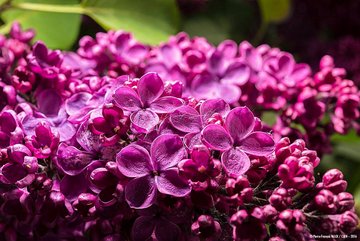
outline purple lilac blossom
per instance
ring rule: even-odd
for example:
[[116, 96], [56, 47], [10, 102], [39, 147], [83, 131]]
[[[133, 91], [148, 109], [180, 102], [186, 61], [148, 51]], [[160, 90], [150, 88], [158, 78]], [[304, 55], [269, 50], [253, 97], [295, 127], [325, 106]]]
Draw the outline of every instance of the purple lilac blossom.
[[[184, 33], [171, 37], [169, 41], [158, 46], [147, 46], [134, 39], [131, 34], [122, 31], [98, 33], [94, 39], [87, 36], [81, 39], [76, 53], [49, 49], [42, 42], [30, 43], [35, 33], [31, 30], [23, 31], [19, 24], [14, 24], [9, 35], [0, 37], [0, 107], [0, 240], [117, 240], [209, 241], [222, 240], [313, 240], [311, 235], [327, 233], [337, 235], [351, 234], [356, 228], [359, 221], [354, 208], [354, 197], [346, 191], [348, 183], [339, 169], [327, 170], [317, 184], [315, 177], [322, 153], [330, 149], [327, 141], [335, 133], [345, 134], [353, 127], [359, 127], [359, 91], [351, 80], [344, 79], [345, 70], [335, 67], [333, 59], [327, 55], [320, 61], [320, 70], [313, 75], [307, 65], [296, 63], [291, 54], [263, 45], [254, 48], [246, 41], [239, 45], [228, 39], [216, 47], [199, 37], [191, 38]], [[277, 123], [273, 126], [262, 123], [260, 117], [269, 110], [277, 113]], [[215, 91], [206, 96], [199, 89]], [[233, 90], [221, 94], [224, 87]]]

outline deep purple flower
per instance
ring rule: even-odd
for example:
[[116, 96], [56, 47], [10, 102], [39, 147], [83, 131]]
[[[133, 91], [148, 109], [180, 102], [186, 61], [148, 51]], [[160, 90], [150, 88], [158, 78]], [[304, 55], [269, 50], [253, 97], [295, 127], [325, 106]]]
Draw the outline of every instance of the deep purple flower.
[[21, 26], [18, 22], [13, 22], [12, 27], [11, 25], [10, 33], [9, 33], [11, 37], [25, 43], [29, 42], [35, 35], [35, 31], [32, 29], [23, 30]]
[[243, 85], [250, 79], [250, 70], [248, 66], [236, 58], [237, 52], [237, 46], [235, 42], [228, 40], [221, 43], [217, 48], [210, 56], [208, 60], [208, 69], [199, 75], [196, 76], [192, 82], [191, 87], [191, 94], [200, 99], [208, 99], [221, 98], [229, 103], [233, 103], [239, 100], [241, 94], [241, 90], [239, 86]]
[[173, 168], [186, 156], [186, 151], [181, 140], [177, 135], [169, 134], [164, 134], [155, 139], [150, 148], [150, 153], [144, 148], [135, 144], [129, 145], [120, 151], [116, 158], [117, 159], [118, 167], [122, 174], [133, 179], [128, 183], [125, 189], [125, 196], [129, 205], [134, 208], [145, 208], [151, 206], [156, 200], [157, 190], [161, 193], [177, 197], [182, 197], [188, 194], [191, 190], [187, 181], [179, 177], [177, 169]]
[[53, 78], [57, 77], [60, 72], [60, 69], [62, 61], [63, 56], [59, 50], [52, 51], [48, 50], [47, 46], [43, 43], [39, 41], [34, 44], [32, 54], [28, 55], [28, 59], [31, 70], [40, 75], [46, 78]]
[[276, 224], [276, 227], [283, 232], [288, 235], [294, 235], [296, 236], [300, 234], [304, 231], [305, 227], [305, 217], [301, 210], [283, 210], [279, 215], [279, 219]]
[[223, 152], [221, 159], [224, 167], [228, 174], [237, 176], [245, 173], [250, 168], [250, 160], [248, 155], [263, 156], [271, 154], [274, 149], [274, 141], [269, 133], [254, 131], [255, 121], [253, 114], [247, 107], [237, 107], [230, 111], [227, 116], [225, 122], [225, 128], [219, 125], [213, 124], [207, 125], [202, 132], [202, 137], [205, 144], [209, 147]]
[[202, 145], [198, 145], [193, 147], [191, 151], [191, 159], [185, 159], [181, 161], [178, 165], [180, 173], [188, 179], [190, 179], [195, 182], [198, 181], [202, 182], [206, 180], [206, 179], [210, 177], [214, 177], [218, 175], [220, 171], [217, 164], [220, 161], [211, 159], [211, 154], [207, 147]]
[[330, 170], [329, 170], [324, 174], [322, 178], [322, 182], [318, 183], [316, 187], [320, 189], [323, 188], [329, 190], [335, 194], [337, 194], [345, 191], [347, 187], [347, 183], [344, 179], [344, 176], [342, 172], [337, 169], [332, 169]]
[[14, 87], [20, 92], [22, 93], [26, 93], [30, 91], [33, 87], [33, 86], [36, 81], [34, 73], [28, 70], [23, 66], [18, 66], [14, 71], [13, 75], [11, 77], [11, 82]]
[[16, 184], [19, 188], [25, 187], [32, 183], [35, 178], [35, 174], [38, 170], [39, 167], [38, 163], [37, 158], [33, 156], [30, 150], [25, 146], [21, 144], [16, 144], [9, 147], [7, 151], [8, 157], [8, 162], [0, 168], [0, 182], [8, 184]]
[[199, 112], [195, 109], [189, 106], [184, 106], [180, 107], [172, 113], [171, 112], [169, 122], [178, 130], [188, 134], [184, 136], [185, 140], [185, 143], [189, 149], [192, 149], [194, 145], [202, 144], [201, 141], [201, 132], [204, 127], [208, 124], [223, 124], [223, 119], [230, 110], [229, 106], [224, 100], [220, 99], [210, 99], [205, 101], [201, 104], [199, 108]]
[[113, 145], [118, 142], [120, 138], [128, 129], [126, 125], [127, 123], [127, 119], [124, 115], [122, 110], [116, 106], [110, 105], [104, 105], [102, 109], [102, 116], [100, 116], [90, 119], [89, 123], [89, 127], [92, 132], [97, 135], [100, 135], [100, 138], [104, 146]]
[[200, 239], [198, 240], [210, 241], [214, 241], [219, 239], [221, 235], [221, 227], [219, 223], [212, 217], [207, 215], [202, 215], [197, 218], [197, 219], [191, 226], [192, 233], [193, 233]]
[[291, 205], [292, 203], [292, 197], [293, 193], [290, 188], [289, 190], [284, 188], [276, 188], [270, 197], [269, 200], [270, 204], [278, 210], [280, 211], [285, 209]]
[[133, 225], [132, 232], [132, 238], [134, 241], [153, 240], [163, 241], [172, 240], [176, 241], [180, 240], [181, 232], [180, 228], [177, 225], [163, 217], [151, 216], [139, 216], [135, 221]]
[[57, 133], [53, 133], [50, 126], [47, 122], [40, 122], [35, 128], [35, 135], [26, 137], [26, 146], [31, 150], [35, 157], [40, 158], [47, 158], [56, 151], [59, 144], [59, 134]]
[[265, 239], [267, 233], [264, 221], [264, 216], [262, 210], [256, 207], [251, 211], [247, 211], [243, 209], [235, 213], [230, 219], [230, 223], [233, 227], [233, 239], [237, 241], [246, 241], [261, 240]]
[[4, 82], [0, 82], [0, 105], [1, 111], [5, 106], [9, 105], [10, 106], [15, 106], [17, 102], [16, 97], [16, 91], [14, 87], [10, 85], [6, 85]]
[[21, 141], [23, 137], [23, 132], [19, 125], [19, 122], [15, 112], [11, 110], [7, 110], [0, 113], [0, 148], [5, 148], [9, 146], [9, 145], [13, 145], [21, 142]]
[[136, 91], [132, 88], [124, 86], [119, 88], [115, 91], [114, 98], [117, 105], [124, 110], [131, 112], [130, 118], [133, 128], [140, 133], [149, 133], [159, 122], [159, 118], [158, 114], [164, 114], [173, 112], [174, 110], [182, 105], [182, 101], [178, 98], [169, 96], [161, 97], [164, 90], [164, 83], [156, 73], [148, 73], [140, 78], [136, 87]]
[[327, 214], [334, 214], [337, 210], [337, 197], [331, 191], [327, 190], [322, 190], [315, 196], [314, 201], [315, 204], [317, 209]]

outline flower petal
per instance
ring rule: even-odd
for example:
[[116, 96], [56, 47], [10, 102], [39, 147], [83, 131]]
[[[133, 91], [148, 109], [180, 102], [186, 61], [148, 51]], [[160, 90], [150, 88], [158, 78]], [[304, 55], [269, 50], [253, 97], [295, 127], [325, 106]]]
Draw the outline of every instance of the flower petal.
[[194, 146], [203, 144], [202, 143], [201, 138], [202, 136], [200, 132], [198, 133], [189, 133], [184, 136], [184, 143], [189, 150], [192, 150]]
[[242, 85], [246, 83], [249, 79], [250, 75], [250, 68], [244, 64], [239, 62], [236, 62], [231, 65], [230, 65], [225, 73], [225, 76], [222, 77], [221, 82], [224, 84], [229, 84]]
[[177, 45], [173, 44], [172, 45], [168, 44], [164, 44], [159, 47], [159, 53], [162, 59], [162, 63], [168, 68], [170, 69], [171, 68], [175, 65], [181, 61], [182, 55], [181, 51]]
[[80, 174], [75, 176], [71, 176], [65, 175], [61, 181], [60, 182], [60, 190], [65, 196], [69, 201], [73, 201], [82, 193], [86, 192], [89, 185], [87, 179], [84, 174]]
[[84, 171], [88, 165], [90, 165], [93, 160], [93, 156], [89, 153], [85, 152], [79, 150], [73, 146], [67, 146], [66, 144], [62, 143], [61, 143], [58, 149], [57, 154], [57, 165], [62, 171], [68, 175], [73, 176], [77, 175]]
[[238, 101], [241, 95], [241, 90], [238, 86], [230, 84], [226, 84], [220, 83], [222, 84], [218, 84], [217, 89], [217, 94], [216, 98], [221, 98], [225, 101], [230, 104], [234, 103]]
[[77, 93], [72, 96], [65, 101], [65, 109], [68, 115], [74, 115], [78, 113], [82, 109], [87, 106], [88, 101], [90, 100], [92, 96], [90, 93], [84, 92], [79, 92], [81, 93]]
[[179, 176], [177, 169], [168, 169], [160, 174], [160, 176], [155, 176], [155, 180], [157, 188], [158, 189], [160, 193], [166, 194], [177, 197], [183, 197], [190, 193], [191, 190], [189, 182], [185, 179]]
[[164, 170], [174, 166], [178, 164], [182, 159], [186, 157], [186, 150], [181, 139], [178, 135], [172, 134], [165, 134], [160, 136], [155, 139], [151, 146], [151, 150], [150, 151], [152, 160], [154, 163], [154, 167], [158, 170]]
[[164, 85], [162, 80], [157, 73], [151, 72], [144, 75], [140, 78], [137, 86], [139, 95], [144, 105], [150, 105], [150, 104], [161, 96], [164, 90]]
[[196, 76], [192, 82], [191, 87], [192, 95], [199, 99], [203, 98], [205, 99], [220, 98], [218, 86], [219, 86], [219, 80], [217, 76], [208, 73], [204, 73], [197, 76]]
[[172, 112], [183, 104], [182, 100], [178, 98], [170, 96], [166, 96], [158, 99], [152, 103], [151, 102], [150, 109], [157, 113], [170, 113]]
[[265, 156], [270, 154], [274, 151], [275, 145], [275, 143], [271, 135], [267, 133], [263, 132], [253, 132], [242, 141], [240, 146], [238, 147], [242, 150], [247, 153], [252, 155], [261, 156]]
[[151, 236], [155, 228], [155, 223], [154, 217], [150, 216], [139, 216], [135, 221], [132, 228], [132, 240], [135, 241], [141, 241], [148, 240]]
[[150, 110], [140, 110], [136, 112], [132, 114], [131, 113], [130, 119], [132, 123], [135, 130], [140, 133], [147, 133], [151, 131], [159, 122], [159, 118], [157, 114]]
[[234, 140], [235, 144], [236, 145], [240, 145], [239, 144], [243, 138], [244, 138], [248, 135], [253, 131], [255, 125], [254, 116], [252, 112], [246, 107], [239, 107], [235, 108], [229, 112], [226, 118], [225, 125], [227, 130], [230, 134]]
[[136, 111], [140, 109], [142, 105], [138, 95], [134, 89], [127, 87], [121, 87], [117, 89], [116, 89], [113, 97], [118, 106], [123, 109], [129, 111]]
[[146, 175], [146, 176], [136, 178], [132, 180], [126, 185], [125, 190], [125, 197], [130, 207], [133, 208], [143, 209], [149, 207], [155, 202], [156, 198], [156, 193], [157, 191], [155, 181], [150, 175]]
[[184, 132], [189, 133], [195, 133], [200, 132], [202, 125], [201, 118], [198, 112], [193, 108], [189, 106], [183, 106], [174, 111], [170, 116], [170, 121], [173, 126], [177, 129]]
[[117, 155], [116, 159], [118, 166], [118, 168], [122, 174], [128, 177], [140, 177], [148, 174], [152, 169], [150, 158], [149, 154], [147, 150], [141, 146], [134, 144], [124, 147]]
[[228, 133], [222, 126], [214, 124], [210, 124], [203, 129], [202, 134], [202, 138], [204, 142], [204, 144], [211, 148], [215, 150], [224, 151], [229, 149], [233, 146], [233, 142], [229, 134]]
[[61, 97], [59, 95], [55, 90], [51, 89], [49, 89], [42, 91], [37, 97], [37, 105], [40, 112], [48, 116], [52, 116], [57, 115], [59, 110], [62, 103]]
[[233, 148], [223, 153], [221, 158], [223, 166], [228, 175], [233, 176], [238, 176], [244, 174], [250, 167], [250, 160], [248, 156], [242, 151], [238, 148]]
[[200, 107], [200, 114], [203, 120], [204, 121], [208, 120], [214, 113], [218, 113], [223, 116], [229, 111], [230, 111], [230, 106], [224, 100], [220, 99], [211, 99], [203, 102]]
[[160, 218], [160, 221], [159, 219], [155, 228], [155, 235], [158, 241], [173, 241], [180, 240], [181, 235], [181, 231], [179, 227], [175, 224], [170, 221], [165, 219], [166, 218]]

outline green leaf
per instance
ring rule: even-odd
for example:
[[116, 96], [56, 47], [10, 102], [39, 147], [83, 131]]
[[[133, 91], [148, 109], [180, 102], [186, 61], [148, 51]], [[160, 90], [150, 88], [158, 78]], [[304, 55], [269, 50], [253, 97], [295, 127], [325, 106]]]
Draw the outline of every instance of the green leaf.
[[190, 36], [194, 37], [195, 36], [201, 36], [206, 38], [209, 42], [217, 44], [221, 42], [225, 39], [229, 38], [229, 26], [226, 26], [226, 22], [224, 21], [219, 21], [219, 18], [213, 19], [206, 17], [201, 17], [195, 16], [197, 17], [190, 18], [185, 20], [183, 24], [183, 31], [187, 32]]
[[358, 211], [356, 212], [360, 212], [360, 184], [359, 184], [356, 189], [354, 193], [355, 207], [355, 209]]
[[290, 11], [291, 4], [290, 0], [259, 0], [258, 2], [260, 9], [263, 23], [278, 22], [280, 22], [284, 20], [289, 15]]
[[86, 0], [88, 1], [83, 1], [84, 13], [91, 17], [106, 29], [122, 29], [133, 32], [137, 39], [148, 44], [157, 44], [162, 41], [166, 41], [170, 35], [177, 32], [178, 28], [179, 15], [175, 0], [155, 0], [151, 1], [147, 0], [109, 0], [105, 1], [93, 0]]
[[265, 111], [267, 112], [262, 113], [261, 118], [262, 122], [263, 122], [271, 126], [272, 126], [276, 123], [277, 117], [278, 114], [274, 112], [270, 111]]
[[0, 0], [0, 6], [7, 2], [9, 0]]
[[[19, 21], [24, 29], [31, 28], [36, 30], [36, 40], [41, 40], [46, 43], [49, 48], [58, 49], [70, 49], [77, 38], [81, 22], [81, 14], [73, 12], [68, 12], [60, 11], [56, 8], [60, 6], [73, 6], [74, 4], [78, 4], [78, 0], [15, 0], [11, 2], [12, 7], [2, 13], [1, 17], [6, 24], [3, 28], [10, 26], [13, 21]], [[33, 9], [23, 9], [27, 7], [35, 6]], [[45, 6], [47, 7], [41, 10], [41, 6]], [[39, 10], [36, 10], [36, 5], [39, 6]]]

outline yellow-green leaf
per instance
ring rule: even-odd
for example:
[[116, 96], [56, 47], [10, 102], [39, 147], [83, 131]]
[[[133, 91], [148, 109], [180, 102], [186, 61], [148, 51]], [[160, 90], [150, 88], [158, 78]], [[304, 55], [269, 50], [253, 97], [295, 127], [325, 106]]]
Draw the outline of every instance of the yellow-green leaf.
[[276, 22], [280, 22], [287, 18], [290, 12], [291, 5], [291, 1], [289, 0], [259, 0], [258, 2], [260, 9], [262, 17], [262, 21], [265, 23]]

